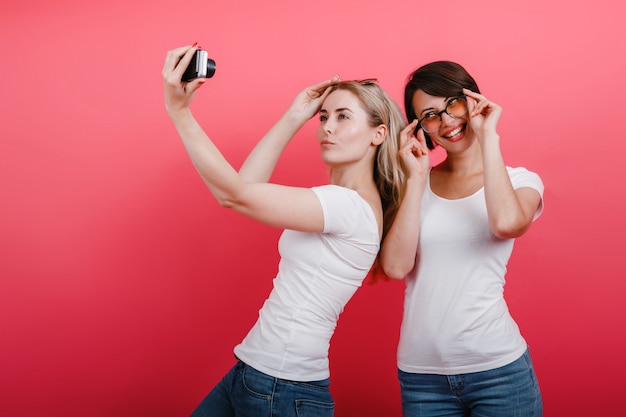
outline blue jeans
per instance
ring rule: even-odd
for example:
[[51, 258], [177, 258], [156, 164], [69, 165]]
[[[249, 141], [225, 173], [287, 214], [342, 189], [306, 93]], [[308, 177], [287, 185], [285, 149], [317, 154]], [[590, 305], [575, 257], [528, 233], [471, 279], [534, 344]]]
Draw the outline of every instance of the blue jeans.
[[239, 361], [204, 399], [190, 416], [193, 417], [332, 417], [334, 413], [334, 403], [329, 390], [330, 379], [310, 382], [296, 382], [269, 376], [247, 365], [243, 361]]
[[401, 390], [403, 417], [426, 417], [443, 416], [454, 417], [542, 417], [543, 409], [541, 394], [528, 349], [519, 359], [505, 366], [488, 371], [454, 375], [444, 375], [408, 373], [398, 370]]

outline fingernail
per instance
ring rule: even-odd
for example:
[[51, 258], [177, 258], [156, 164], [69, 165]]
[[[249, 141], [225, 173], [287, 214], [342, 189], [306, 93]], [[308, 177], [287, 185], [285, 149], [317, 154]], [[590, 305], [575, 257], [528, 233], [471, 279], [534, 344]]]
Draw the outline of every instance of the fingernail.
[[198, 42], [194, 42], [192, 46], [192, 47], [196, 47], [198, 44]]

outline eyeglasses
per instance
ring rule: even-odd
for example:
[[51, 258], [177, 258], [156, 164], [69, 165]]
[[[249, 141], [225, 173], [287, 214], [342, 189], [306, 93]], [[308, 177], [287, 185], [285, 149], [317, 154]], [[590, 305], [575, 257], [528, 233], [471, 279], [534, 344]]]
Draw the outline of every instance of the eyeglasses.
[[378, 79], [374, 78], [368, 78], [370, 79], [357, 80], [353, 80], [356, 82], [360, 84], [365, 86], [374, 85], [378, 83]]
[[445, 109], [439, 112], [429, 111], [422, 119], [418, 121], [418, 126], [421, 126], [426, 133], [432, 133], [438, 131], [441, 126], [442, 118], [442, 114], [444, 113], [453, 118], [458, 118], [463, 116], [468, 112], [467, 103], [467, 99], [465, 94], [460, 95], [460, 96], [452, 98], [447, 102]]

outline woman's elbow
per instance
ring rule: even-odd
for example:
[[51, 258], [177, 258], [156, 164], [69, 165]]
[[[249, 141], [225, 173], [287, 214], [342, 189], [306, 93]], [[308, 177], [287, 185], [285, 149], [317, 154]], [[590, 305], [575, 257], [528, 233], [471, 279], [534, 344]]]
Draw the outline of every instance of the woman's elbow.
[[384, 273], [387, 277], [391, 279], [400, 280], [406, 277], [406, 276], [412, 268], [408, 268], [408, 267], [397, 263], [391, 262], [381, 262], [382, 269]]
[[512, 221], [510, 222], [503, 222], [495, 223], [491, 225], [492, 233], [497, 237], [501, 239], [512, 239], [517, 238], [523, 235], [529, 228], [532, 222], [530, 221]]
[[225, 197], [216, 197], [216, 199], [219, 205], [224, 208], [233, 209], [237, 206], [236, 202], [231, 198]]
[[209, 186], [211, 192], [219, 205], [224, 208], [232, 209], [236, 211], [238, 208], [246, 205], [245, 193], [238, 190], [231, 190], [216, 189]]

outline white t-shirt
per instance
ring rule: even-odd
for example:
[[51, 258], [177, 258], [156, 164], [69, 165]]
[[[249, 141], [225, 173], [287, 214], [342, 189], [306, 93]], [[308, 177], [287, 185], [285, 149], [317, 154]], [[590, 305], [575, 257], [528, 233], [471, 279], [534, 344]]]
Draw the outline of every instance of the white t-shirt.
[[260, 311], [258, 320], [245, 338], [234, 350], [238, 358], [258, 370], [274, 377], [296, 381], [314, 381], [329, 378], [328, 353], [331, 339], [339, 317], [345, 305], [362, 283], [376, 258], [380, 245], [377, 221], [369, 204], [354, 190], [333, 185], [312, 188], [321, 203], [324, 215], [324, 233], [307, 233], [285, 229], [279, 241], [279, 252], [281, 256], [278, 273], [274, 280], [274, 287]]
[[[403, 318], [398, 353], [398, 368], [406, 372], [451, 375], [489, 370], [511, 363], [525, 352], [527, 345], [509, 311], [504, 298], [506, 266], [514, 246], [514, 239], [499, 239], [491, 233], [488, 222], [484, 188], [465, 198], [450, 200], [435, 195], [427, 184], [421, 207], [420, 238], [415, 268], [407, 276]], [[507, 168], [514, 189], [530, 186], [543, 196], [543, 184], [538, 175], [523, 168]], [[535, 216], [535, 220], [543, 209], [543, 201]]]

